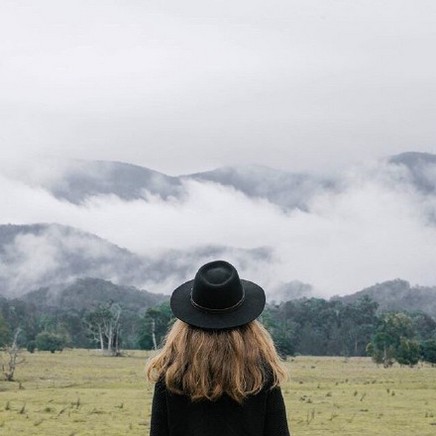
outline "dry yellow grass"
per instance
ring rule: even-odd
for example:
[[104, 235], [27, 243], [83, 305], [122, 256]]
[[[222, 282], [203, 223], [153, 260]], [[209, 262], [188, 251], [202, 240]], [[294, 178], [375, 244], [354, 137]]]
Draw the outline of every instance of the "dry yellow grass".
[[[68, 350], [61, 353], [24, 353], [27, 361], [16, 370], [17, 383], [0, 382], [0, 435], [51, 435], [55, 436], [92, 435], [147, 435], [149, 431], [149, 419], [152, 388], [144, 379], [144, 364], [148, 353], [140, 351], [129, 352], [127, 357], [115, 358], [101, 356], [97, 351], [77, 350]], [[311, 435], [379, 435], [390, 436], [413, 435], [428, 436], [436, 434], [436, 368], [425, 366], [414, 368], [403, 368], [397, 367], [386, 369], [376, 366], [367, 358], [342, 359], [338, 358], [300, 357], [288, 361], [292, 380], [282, 387], [294, 436]]]
[[396, 366], [388, 369], [378, 367], [368, 358], [355, 358], [345, 359], [341, 358], [299, 357], [290, 362], [292, 380], [284, 389], [291, 426], [296, 436], [309, 435], [361, 435], [405, 436], [416, 435], [425, 436], [436, 435], [436, 369], [426, 365], [413, 368]]
[[20, 383], [0, 382], [0, 435], [51, 435], [56, 436], [71, 435], [148, 435], [148, 419], [151, 394], [151, 386], [145, 382], [144, 373], [145, 352], [129, 352], [127, 357], [117, 358], [102, 356], [97, 351], [77, 350], [70, 350], [53, 354], [45, 353], [25, 354], [26, 362], [17, 369], [16, 378]]

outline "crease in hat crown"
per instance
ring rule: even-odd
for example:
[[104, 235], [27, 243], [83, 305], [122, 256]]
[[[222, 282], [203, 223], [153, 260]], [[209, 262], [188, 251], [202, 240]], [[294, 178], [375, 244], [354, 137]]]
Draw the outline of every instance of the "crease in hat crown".
[[191, 304], [198, 309], [213, 313], [230, 311], [238, 308], [244, 301], [245, 297], [245, 293], [237, 271], [231, 264], [225, 261], [219, 260], [204, 264], [198, 271], [194, 279], [190, 295]]

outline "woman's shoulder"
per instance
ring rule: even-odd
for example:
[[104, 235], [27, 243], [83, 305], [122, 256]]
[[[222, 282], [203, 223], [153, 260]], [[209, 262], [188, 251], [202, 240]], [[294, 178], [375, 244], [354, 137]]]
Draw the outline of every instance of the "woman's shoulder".
[[157, 391], [163, 393], [167, 391], [167, 389], [164, 377], [159, 377], [155, 383], [155, 391]]
[[276, 383], [276, 379], [274, 371], [271, 365], [267, 363], [263, 363], [262, 365], [264, 376], [264, 389], [271, 389]]

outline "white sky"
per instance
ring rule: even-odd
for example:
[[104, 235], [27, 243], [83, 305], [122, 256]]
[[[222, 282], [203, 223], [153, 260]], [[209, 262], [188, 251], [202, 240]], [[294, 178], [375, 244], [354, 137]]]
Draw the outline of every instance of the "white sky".
[[293, 0], [150, 1], [138, 0], [77, 0], [70, 2], [55, 0], [1, 0], [0, 8], [0, 157], [30, 157], [40, 155], [128, 161], [172, 174], [186, 173], [224, 165], [244, 163], [259, 163], [290, 170], [330, 170], [371, 157], [393, 154], [408, 150], [434, 152], [436, 105], [436, 2], [420, 0]]

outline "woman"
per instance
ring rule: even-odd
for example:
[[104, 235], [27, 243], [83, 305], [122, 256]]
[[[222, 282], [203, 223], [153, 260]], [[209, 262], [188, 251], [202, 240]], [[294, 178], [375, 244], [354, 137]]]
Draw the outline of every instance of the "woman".
[[240, 279], [235, 268], [225, 261], [215, 261], [203, 265], [198, 271], [194, 279], [179, 286], [172, 294], [170, 303], [174, 316], [178, 318], [170, 330], [160, 353], [149, 361], [146, 372], [150, 380], [156, 382], [153, 399], [150, 436], [289, 436], [285, 407], [279, 383], [285, 379], [286, 375], [269, 334], [256, 319], [265, 307], [265, 294], [262, 288], [253, 282]]

